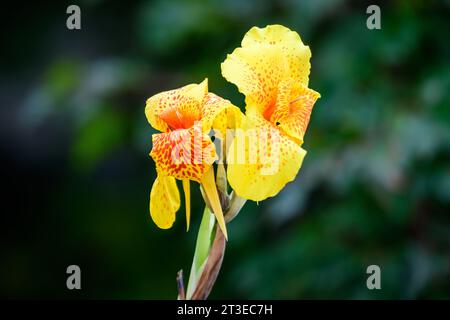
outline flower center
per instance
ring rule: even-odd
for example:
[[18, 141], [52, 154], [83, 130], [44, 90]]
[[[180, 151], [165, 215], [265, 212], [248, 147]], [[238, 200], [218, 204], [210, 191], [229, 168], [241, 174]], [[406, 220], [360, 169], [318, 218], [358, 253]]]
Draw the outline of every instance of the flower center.
[[167, 123], [172, 130], [181, 129], [187, 129], [193, 126], [196, 121], [200, 120], [201, 116], [197, 108], [185, 108], [177, 106], [172, 108], [168, 108], [158, 116]]

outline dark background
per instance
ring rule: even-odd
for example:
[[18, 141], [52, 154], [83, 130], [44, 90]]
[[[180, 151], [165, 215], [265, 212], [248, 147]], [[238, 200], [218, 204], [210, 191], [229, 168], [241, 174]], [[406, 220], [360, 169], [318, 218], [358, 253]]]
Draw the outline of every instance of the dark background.
[[[144, 115], [145, 100], [155, 93], [209, 78], [210, 90], [227, 98], [243, 109], [243, 96], [220, 75], [220, 64], [252, 26], [280, 23], [298, 32], [312, 51], [310, 87], [321, 93], [312, 115], [304, 146], [309, 151], [297, 178], [276, 197], [257, 204], [249, 202], [229, 227], [229, 241], [222, 270], [210, 298], [252, 298], [299, 299], [310, 298], [381, 299], [450, 298], [450, 82], [449, 1], [389, 1], [380, 5], [382, 30], [366, 29], [366, 7], [374, 2], [337, 0], [303, 1], [285, 0], [279, 1], [104, 1], [87, 1], [2, 4], [0, 95], [1, 222], [0, 237], [0, 296], [6, 298], [176, 298], [175, 274], [182, 267], [188, 275], [203, 205], [198, 189], [194, 188], [191, 230], [186, 234], [183, 207], [172, 230], [159, 230], [150, 219], [148, 211], [149, 191], [155, 177], [154, 163], [149, 156], [152, 130]], [[66, 267], [72, 263], [82, 267], [82, 291], [66, 290]], [[81, 6], [82, 30], [69, 31], [66, 27], [66, 7], [72, 3]], [[366, 267], [372, 264], [380, 265], [382, 290], [369, 291], [366, 287]]]

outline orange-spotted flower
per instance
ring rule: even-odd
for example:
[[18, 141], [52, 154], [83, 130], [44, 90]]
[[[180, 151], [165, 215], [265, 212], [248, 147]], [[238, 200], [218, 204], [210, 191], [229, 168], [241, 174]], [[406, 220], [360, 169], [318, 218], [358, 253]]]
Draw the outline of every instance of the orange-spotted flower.
[[233, 151], [228, 158], [228, 179], [231, 186], [238, 195], [247, 199], [258, 201], [274, 196], [289, 182], [293, 180], [300, 168], [306, 152], [301, 146], [314, 103], [321, 95], [308, 87], [311, 53], [309, 47], [305, 46], [297, 33], [280, 25], [271, 25], [264, 28], [252, 27], [242, 39], [242, 47], [235, 49], [221, 65], [223, 76], [238, 87], [239, 91], [245, 95], [246, 109], [246, 116], [243, 126], [246, 136], [240, 142], [238, 133], [229, 148]]
[[215, 183], [213, 163], [217, 158], [215, 146], [208, 134], [214, 125], [226, 122], [228, 114], [241, 111], [228, 101], [208, 91], [207, 78], [202, 83], [188, 85], [181, 88], [160, 93], [149, 98], [146, 103], [145, 114], [151, 126], [162, 132], [152, 136], [153, 147], [150, 153], [156, 164], [157, 176], [150, 194], [150, 214], [157, 226], [164, 229], [170, 228], [175, 220], [175, 214], [180, 206], [180, 196], [175, 179], [182, 180], [185, 198], [187, 229], [189, 228], [190, 214], [190, 179], [201, 184], [210, 205], [220, 227], [225, 236], [227, 235], [223, 214]]

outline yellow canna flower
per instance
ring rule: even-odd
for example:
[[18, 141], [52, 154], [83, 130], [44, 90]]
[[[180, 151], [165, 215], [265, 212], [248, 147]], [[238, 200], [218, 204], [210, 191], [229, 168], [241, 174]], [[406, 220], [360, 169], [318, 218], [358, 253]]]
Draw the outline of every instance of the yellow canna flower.
[[217, 158], [215, 147], [208, 134], [214, 124], [226, 123], [230, 114], [239, 114], [240, 110], [228, 101], [208, 91], [208, 83], [206, 78], [202, 83], [188, 85], [181, 88], [160, 93], [149, 98], [146, 103], [145, 114], [151, 126], [162, 132], [152, 136], [153, 147], [150, 153], [156, 164], [157, 176], [150, 194], [150, 214], [157, 226], [163, 229], [171, 228], [175, 220], [175, 214], [180, 206], [180, 196], [175, 179], [182, 180], [185, 196], [187, 229], [189, 229], [190, 213], [190, 179], [200, 183], [213, 210], [219, 225], [225, 236], [227, 236], [225, 224], [214, 177], [213, 163]]
[[221, 65], [223, 76], [238, 87], [239, 91], [245, 95], [246, 109], [246, 117], [243, 123], [244, 137], [237, 134], [231, 145], [227, 170], [229, 183], [236, 193], [243, 198], [258, 201], [274, 196], [289, 182], [293, 180], [300, 168], [306, 152], [301, 146], [313, 106], [320, 94], [308, 88], [311, 53], [309, 47], [305, 46], [297, 33], [281, 25], [271, 25], [263, 28], [254, 27], [247, 32], [242, 41], [241, 47], [234, 50]]

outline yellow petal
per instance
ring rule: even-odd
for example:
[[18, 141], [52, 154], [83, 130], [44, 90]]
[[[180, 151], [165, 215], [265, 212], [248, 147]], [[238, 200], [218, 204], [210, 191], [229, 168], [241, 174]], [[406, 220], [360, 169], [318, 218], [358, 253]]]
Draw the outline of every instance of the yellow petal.
[[209, 136], [203, 133], [200, 126], [197, 125], [189, 129], [180, 129], [166, 133], [154, 134], [152, 137], [153, 143], [153, 147], [150, 154], [156, 164], [157, 170], [165, 175], [171, 176], [181, 180], [188, 179], [200, 182], [204, 174], [211, 166], [217, 157], [214, 145]]
[[296, 82], [307, 87], [309, 80], [311, 51], [308, 46], [304, 45], [298, 33], [289, 29], [281, 25], [268, 25], [267, 27], [263, 28], [254, 27], [247, 32], [242, 42], [242, 47], [258, 46], [259, 45], [279, 48], [282, 53], [287, 63], [287, 74]]
[[183, 188], [185, 196], [185, 201], [186, 215], [186, 219], [187, 231], [189, 230], [190, 222], [191, 207], [190, 202], [190, 181], [186, 179], [184, 179], [183, 181], [182, 179]]
[[287, 75], [286, 70], [286, 62], [281, 52], [278, 48], [259, 45], [251, 45], [253, 46], [239, 48], [235, 49], [231, 55], [230, 53], [222, 64], [222, 75], [230, 82], [235, 84], [238, 88], [240, 92], [246, 96], [246, 102], [247, 106], [254, 106], [258, 108], [259, 112], [263, 112], [268, 105], [275, 101], [276, 97], [278, 83]]
[[304, 45], [297, 33], [279, 25], [273, 25], [262, 28], [253, 27], [244, 37], [241, 48], [235, 49], [233, 53], [228, 55], [226, 59], [222, 64], [222, 75], [229, 81], [235, 84], [238, 88], [240, 92], [246, 96], [246, 102], [248, 106], [257, 107], [261, 113], [268, 107], [276, 102], [276, 95], [279, 82], [289, 78], [302, 85], [307, 86], [310, 69], [310, 61], [311, 53], [309, 47]]
[[208, 93], [206, 97], [205, 102], [202, 108], [202, 123], [203, 131], [208, 133], [211, 128], [218, 129], [224, 132], [227, 127], [234, 127], [239, 120], [242, 114], [239, 108], [235, 106], [229, 101], [218, 96], [213, 93]]
[[270, 119], [270, 122], [275, 125], [296, 142], [301, 145], [303, 142], [304, 135], [308, 126], [312, 109], [316, 101], [320, 96], [320, 94], [313, 90], [296, 83], [291, 79], [281, 81], [278, 89], [277, 100], [273, 110], [267, 109], [264, 115], [265, 119]]
[[171, 228], [175, 220], [175, 214], [178, 210], [180, 206], [180, 198], [175, 179], [172, 177], [158, 175], [153, 184], [150, 195], [150, 215], [157, 226], [162, 229], [166, 229]]
[[276, 127], [259, 115], [255, 114], [249, 114], [246, 119], [243, 131], [237, 131], [230, 148], [227, 160], [228, 164], [227, 174], [230, 185], [239, 197], [255, 201], [260, 201], [276, 195], [286, 184], [294, 179], [301, 166], [306, 151], [289, 138], [281, 133]]
[[213, 135], [215, 139], [216, 152], [219, 158], [219, 163], [223, 163], [223, 159], [225, 158], [227, 143], [227, 129], [239, 127], [242, 119], [243, 115], [240, 109], [227, 100], [220, 97], [212, 93], [208, 93], [205, 103], [202, 110], [202, 122], [203, 130], [206, 134], [213, 128]]
[[214, 171], [212, 167], [204, 176], [201, 182], [203, 188], [209, 201], [220, 228], [226, 239], [228, 239], [227, 234], [226, 226], [219, 197], [216, 186], [214, 176]]
[[201, 84], [191, 84], [178, 89], [162, 92], [155, 95], [148, 99], [146, 103], [145, 113], [149, 122], [155, 129], [164, 132], [177, 129], [185, 129], [190, 127], [201, 118], [201, 108], [204, 102], [208, 89], [207, 78]]

